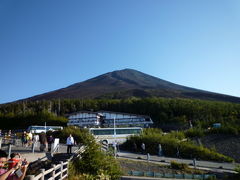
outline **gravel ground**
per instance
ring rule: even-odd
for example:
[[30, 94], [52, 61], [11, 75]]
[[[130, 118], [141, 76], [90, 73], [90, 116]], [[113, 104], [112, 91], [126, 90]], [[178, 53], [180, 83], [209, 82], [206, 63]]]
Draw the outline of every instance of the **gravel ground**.
[[233, 158], [236, 162], [240, 162], [240, 136], [226, 135], [214, 134], [216, 135], [209, 135], [202, 138], [201, 139], [202, 144], [207, 147], [210, 148], [216, 149], [216, 151], [220, 153], [228, 156]]

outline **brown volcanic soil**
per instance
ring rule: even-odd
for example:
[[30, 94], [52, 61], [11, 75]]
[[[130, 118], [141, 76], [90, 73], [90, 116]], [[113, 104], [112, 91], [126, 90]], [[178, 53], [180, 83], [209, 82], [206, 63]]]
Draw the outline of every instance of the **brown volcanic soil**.
[[216, 151], [220, 153], [228, 156], [233, 158], [236, 162], [240, 162], [240, 136], [218, 134], [213, 134], [215, 135], [208, 135], [202, 138], [201, 139], [202, 144], [207, 147], [210, 148], [216, 149]]
[[101, 75], [88, 80], [70, 85], [70, 86], [53, 91], [38, 95], [26, 99], [18, 100], [21, 101], [34, 101], [39, 100], [62, 99], [86, 99], [105, 98], [122, 99], [128, 98], [133, 96], [142, 98], [149, 97], [155, 97], [178, 98], [190, 98], [207, 100], [222, 101], [233, 102], [240, 103], [240, 98], [232, 96], [210, 92], [175, 84], [153, 76], [131, 69], [125, 69], [123, 70], [115, 71], [107, 73]]

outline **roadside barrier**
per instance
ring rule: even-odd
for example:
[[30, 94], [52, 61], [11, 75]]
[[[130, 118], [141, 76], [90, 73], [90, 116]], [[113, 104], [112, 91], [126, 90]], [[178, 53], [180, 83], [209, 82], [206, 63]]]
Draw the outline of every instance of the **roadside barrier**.
[[212, 174], [178, 174], [162, 173], [150, 172], [134, 171], [130, 171], [129, 170], [128, 175], [135, 176], [142, 176], [151, 177], [164, 178], [168, 178], [185, 179], [199, 179], [203, 180], [213, 177], [211, 178], [216, 178], [216, 175]]
[[[56, 179], [60, 180], [64, 179], [68, 177], [68, 166], [69, 162], [73, 159], [74, 156], [77, 157], [81, 155], [85, 150], [85, 146], [80, 146], [79, 149], [75, 150], [74, 153], [66, 162], [60, 161], [60, 163], [56, 165], [52, 165], [52, 168], [48, 169], [49, 170], [41, 169], [40, 170], [40, 174], [36, 175], [28, 175], [27, 178], [29, 180], [40, 180], [38, 179], [45, 180], [52, 180]], [[59, 144], [56, 148], [57, 149], [59, 148]], [[55, 150], [54, 152], [56, 152]]]
[[21, 139], [20, 139], [16, 137], [13, 137], [7, 136], [5, 137], [0, 137], [0, 147], [4, 146], [8, 146], [6, 145], [10, 144], [18, 146], [21, 145]]
[[104, 142], [103, 142], [101, 146], [101, 150], [106, 152], [108, 149], [108, 143]]
[[[68, 176], [68, 163], [71, 161], [67, 160], [66, 162], [61, 161], [60, 164], [54, 165], [52, 165], [52, 168], [47, 170], [43, 169], [40, 169], [40, 174], [36, 175], [37, 176], [33, 175], [29, 175], [28, 174], [27, 179], [32, 180], [39, 180], [39, 179], [43, 180], [48, 179], [48, 180], [61, 179], [61, 180], [67, 178]], [[47, 178], [48, 177], [50, 178]]]

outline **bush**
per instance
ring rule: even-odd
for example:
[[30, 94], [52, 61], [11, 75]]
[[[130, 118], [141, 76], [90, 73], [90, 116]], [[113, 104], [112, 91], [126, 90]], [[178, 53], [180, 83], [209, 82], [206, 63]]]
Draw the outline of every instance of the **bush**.
[[204, 160], [208, 160], [232, 162], [233, 160], [232, 158], [225, 156], [214, 151], [194, 144], [191, 142], [182, 142], [182, 141], [178, 139], [173, 137], [170, 132], [170, 135], [165, 135], [157, 133], [147, 133], [147, 136], [144, 132], [142, 135], [129, 137], [127, 141], [127, 142], [123, 144], [122, 148], [127, 149], [125, 150], [135, 151], [134, 146], [134, 142], [137, 146], [137, 152], [141, 152], [141, 143], [145, 143], [146, 148], [146, 152], [150, 153], [151, 154], [158, 154], [158, 148], [159, 144], [161, 144], [164, 156], [176, 157], [179, 156], [183, 158], [195, 158]]
[[240, 165], [237, 165], [235, 169], [234, 169], [237, 173], [238, 171], [239, 176], [240, 174]]
[[93, 177], [94, 180], [99, 175], [104, 177], [109, 176], [111, 180], [112, 179], [119, 179], [122, 173], [120, 167], [120, 166], [116, 160], [111, 156], [109, 156], [105, 154], [101, 151], [99, 147], [96, 143], [92, 143], [92, 144], [87, 146], [85, 150], [79, 157], [79, 158], [74, 159], [70, 166], [70, 172], [71, 176], [76, 176], [80, 174], [82, 175], [85, 174], [92, 175], [89, 177]]
[[85, 145], [85, 151], [82, 153], [70, 163], [69, 167], [70, 175], [70, 179], [105, 179], [117, 179], [120, 177], [121, 173], [120, 167], [118, 163], [113, 157], [108, 155], [104, 153], [100, 150], [100, 147], [96, 142], [93, 136], [85, 129], [81, 129], [73, 127], [68, 127], [61, 130], [63, 131], [54, 132], [54, 137], [58, 137], [64, 141], [65, 143], [66, 138], [71, 134], [77, 142], [82, 144]]
[[62, 130], [60, 131], [56, 131], [52, 133], [55, 138], [60, 138], [60, 140], [62, 143], [66, 143], [66, 140], [70, 133], [74, 138], [74, 139], [78, 144], [82, 144], [86, 145], [90, 144], [94, 141], [95, 141], [94, 137], [89, 133], [87, 129], [82, 129], [75, 127], [73, 127], [69, 126], [71, 127], [66, 127]]
[[213, 128], [208, 131], [209, 134], [219, 134], [219, 133], [223, 134], [227, 134], [238, 135], [240, 131], [240, 129], [236, 126], [226, 125], [228, 126], [224, 126], [217, 128]]
[[189, 129], [184, 132], [185, 136], [190, 138], [195, 137], [203, 137], [204, 136], [204, 132], [203, 129], [197, 128], [192, 128], [190, 129]]
[[183, 163], [179, 163], [175, 161], [171, 161], [170, 165], [172, 169], [181, 170], [185, 170], [185, 171], [190, 168], [189, 167], [187, 164]]

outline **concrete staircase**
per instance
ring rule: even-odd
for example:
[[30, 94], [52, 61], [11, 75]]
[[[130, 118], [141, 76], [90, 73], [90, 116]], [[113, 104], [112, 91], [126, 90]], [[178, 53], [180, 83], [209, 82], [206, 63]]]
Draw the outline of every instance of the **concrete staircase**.
[[59, 162], [61, 161], [65, 162], [66, 161], [74, 156], [74, 154], [61, 153], [58, 153], [54, 154], [52, 158], [52, 163], [55, 164], [61, 163]]

